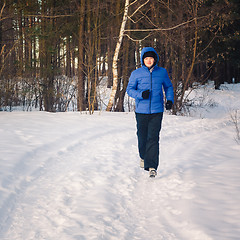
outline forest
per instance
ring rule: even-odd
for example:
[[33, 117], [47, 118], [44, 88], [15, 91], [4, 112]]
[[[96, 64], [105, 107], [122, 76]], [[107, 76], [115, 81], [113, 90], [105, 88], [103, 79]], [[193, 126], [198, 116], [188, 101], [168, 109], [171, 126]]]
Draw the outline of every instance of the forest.
[[234, 83], [240, 83], [240, 7], [239, 0], [104, 0], [0, 0], [0, 111], [10, 111], [17, 106], [26, 111], [34, 109], [51, 112], [78, 111], [88, 111], [92, 113], [99, 108], [101, 97], [96, 89], [104, 82], [106, 88], [112, 91], [106, 111], [126, 112], [124, 102], [126, 98], [126, 89], [131, 72], [140, 66], [139, 56], [142, 48], [146, 46], [154, 47], [160, 56], [159, 66], [166, 68], [174, 87], [175, 102], [172, 113], [176, 114], [182, 110], [187, 103], [185, 97], [186, 90], [194, 87], [198, 84], [204, 84], [209, 80], [213, 80], [216, 90], [223, 82]]

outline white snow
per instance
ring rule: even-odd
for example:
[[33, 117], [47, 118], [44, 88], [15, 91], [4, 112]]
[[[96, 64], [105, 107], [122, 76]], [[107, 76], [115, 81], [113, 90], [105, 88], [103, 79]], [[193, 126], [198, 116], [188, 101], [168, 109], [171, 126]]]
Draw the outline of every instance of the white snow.
[[189, 108], [189, 117], [164, 114], [163, 127], [161, 133], [160, 152], [160, 164], [157, 177], [153, 179], [148, 177], [148, 173], [140, 168], [137, 147], [135, 113], [117, 113], [97, 112], [92, 115], [76, 112], [58, 113], [34, 112], [0, 112], [0, 240], [37, 240], [41, 239], [54, 240], [144, 240], [148, 239], [159, 240], [239, 240], [240, 232], [240, 146], [235, 140], [236, 131], [230, 117], [231, 111], [240, 109], [240, 84], [222, 86], [222, 90], [217, 91], [210, 85], [195, 90], [188, 96], [196, 106]]

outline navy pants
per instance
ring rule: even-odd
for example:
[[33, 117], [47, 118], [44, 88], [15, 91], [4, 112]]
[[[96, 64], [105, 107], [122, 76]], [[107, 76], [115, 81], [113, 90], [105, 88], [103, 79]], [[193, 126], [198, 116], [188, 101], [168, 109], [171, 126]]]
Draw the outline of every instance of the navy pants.
[[159, 163], [159, 136], [161, 128], [163, 113], [149, 114], [144, 114], [136, 113], [137, 131], [138, 142], [138, 146], [140, 158], [144, 159], [144, 168], [145, 170], [149, 170], [149, 168], [154, 168], [157, 170]]

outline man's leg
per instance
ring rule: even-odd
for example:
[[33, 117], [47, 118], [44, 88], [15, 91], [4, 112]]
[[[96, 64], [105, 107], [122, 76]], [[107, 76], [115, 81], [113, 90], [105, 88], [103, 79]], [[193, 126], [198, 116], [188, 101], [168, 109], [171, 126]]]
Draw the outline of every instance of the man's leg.
[[163, 116], [163, 113], [156, 113], [158, 114], [153, 114], [149, 117], [148, 128], [148, 134], [146, 146], [145, 155], [144, 161], [145, 159], [145, 164], [144, 166], [145, 170], [149, 170], [149, 168], [153, 168], [157, 170], [159, 163], [159, 134], [161, 129], [161, 125]]
[[146, 145], [147, 141], [148, 129], [148, 115], [146, 114], [142, 114], [136, 113], [137, 130], [138, 144], [139, 155], [141, 159], [145, 159]]

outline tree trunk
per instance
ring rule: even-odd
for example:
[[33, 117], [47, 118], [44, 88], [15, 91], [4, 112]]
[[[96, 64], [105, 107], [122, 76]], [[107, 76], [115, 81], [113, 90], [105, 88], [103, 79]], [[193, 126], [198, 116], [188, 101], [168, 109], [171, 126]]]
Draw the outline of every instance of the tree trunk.
[[85, 83], [84, 64], [84, 53], [85, 55], [84, 46], [84, 31], [85, 13], [85, 0], [81, 0], [81, 5], [77, 7], [80, 13], [79, 23], [78, 34], [79, 39], [78, 42], [78, 88], [77, 105], [78, 111], [81, 111], [85, 110]]
[[[122, 67], [121, 82], [119, 88], [118, 98], [116, 102], [117, 104], [115, 107], [115, 111], [122, 112], [124, 112], [124, 98], [126, 91], [128, 83], [128, 70], [130, 65], [129, 60], [129, 56], [130, 42], [127, 38], [123, 43], [123, 55], [122, 59], [123, 59], [122, 63]], [[130, 25], [129, 23], [128, 25]]]
[[124, 13], [122, 22], [119, 35], [119, 38], [116, 46], [114, 55], [113, 60], [113, 65], [112, 69], [113, 73], [113, 85], [112, 90], [108, 104], [106, 111], [111, 111], [112, 109], [116, 93], [118, 84], [118, 72], [117, 68], [118, 58], [119, 53], [122, 42], [124, 32], [126, 23], [127, 21], [129, 4], [129, 0], [126, 0], [125, 3]]
[[71, 46], [70, 36], [67, 36], [66, 39], [66, 76], [71, 77], [72, 77], [71, 66], [71, 49], [70, 44]]

